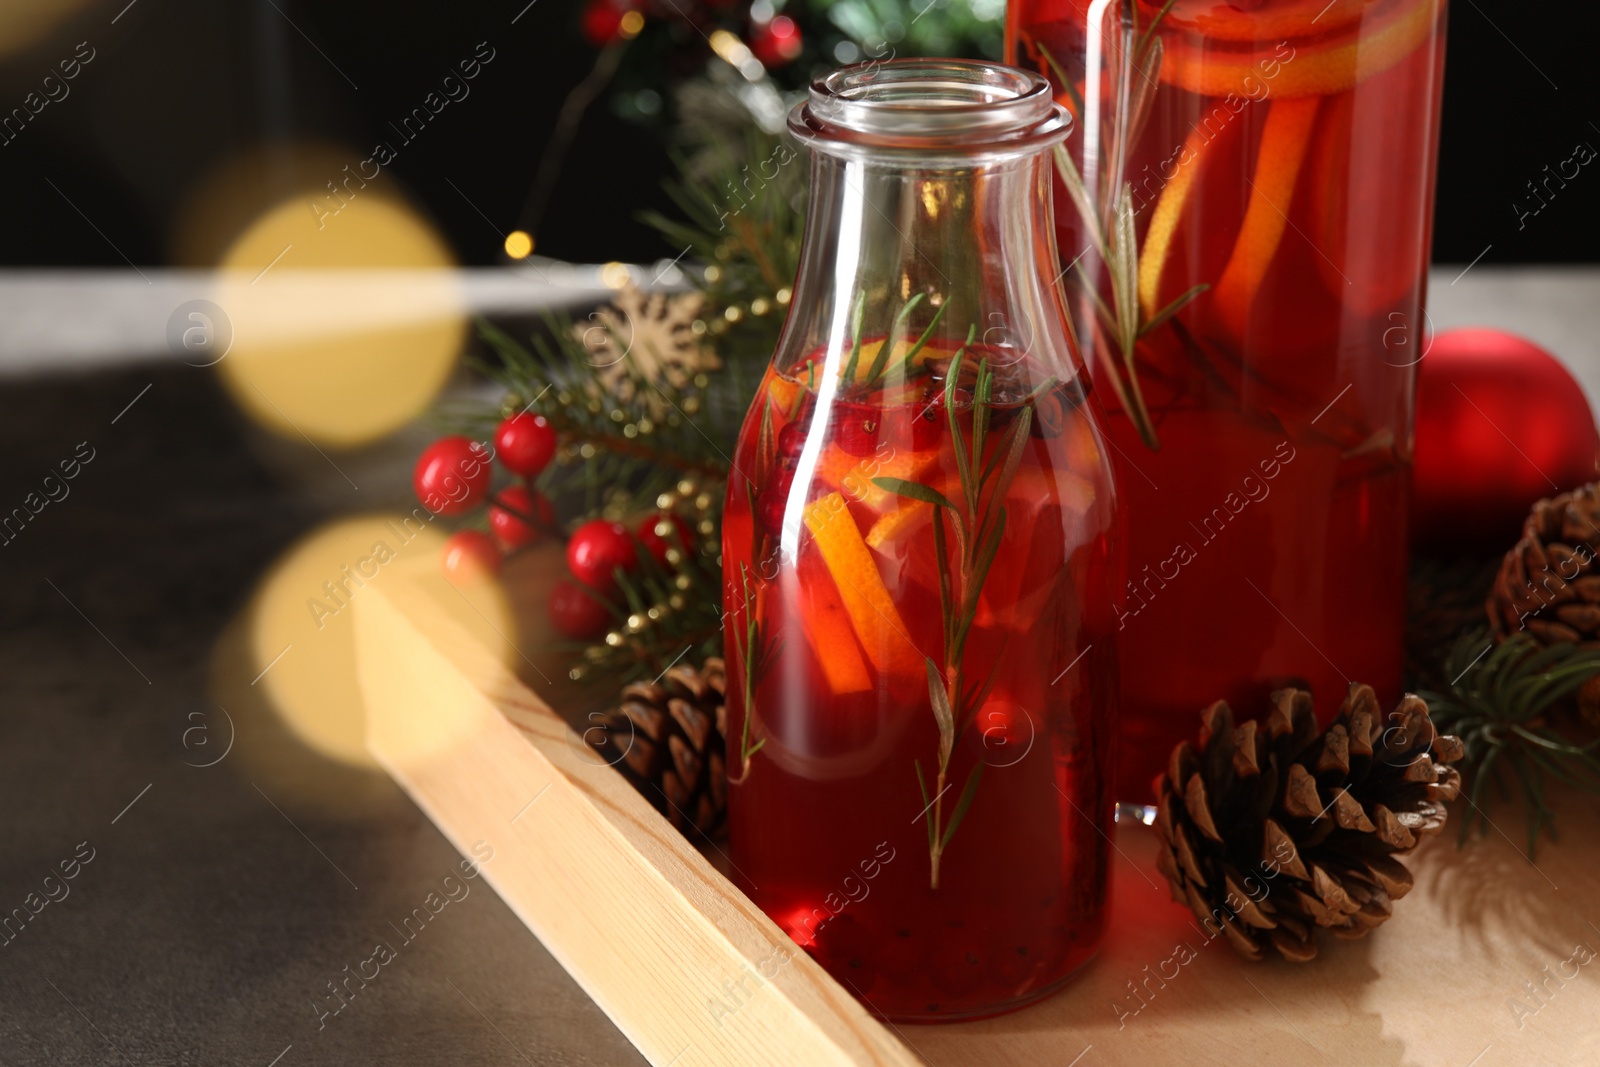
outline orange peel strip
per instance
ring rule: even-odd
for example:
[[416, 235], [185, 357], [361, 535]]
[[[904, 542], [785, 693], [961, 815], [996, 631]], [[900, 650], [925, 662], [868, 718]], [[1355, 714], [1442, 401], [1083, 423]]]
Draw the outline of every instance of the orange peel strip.
[[879, 674], [906, 675], [919, 671], [922, 658], [911, 643], [897, 607], [884, 584], [871, 550], [866, 546], [842, 495], [835, 491], [806, 505], [803, 518], [833, 579], [857, 636]]
[[[1373, 0], [1290, 0], [1248, 12], [1222, 3], [1187, 16], [1179, 9], [1168, 11], [1161, 30], [1181, 29], [1200, 34], [1210, 39], [1249, 42], [1273, 41], [1319, 33], [1333, 33], [1359, 21]], [[1160, 4], [1140, 5], [1159, 10]]]
[[1140, 302], [1146, 317], [1153, 316], [1156, 311], [1161, 277], [1187, 198], [1203, 159], [1203, 150], [1212, 138], [1206, 134], [1201, 124], [1191, 128], [1180, 153], [1177, 172], [1162, 189], [1151, 217], [1138, 265], [1138, 290]]
[[804, 632], [834, 697], [868, 691], [872, 684], [863, 653], [855, 637], [853, 625], [838, 592], [824, 580], [810, 583], [801, 593]]
[[[1251, 95], [1245, 90], [1248, 78], [1267, 86], [1271, 98], [1284, 99], [1338, 93], [1395, 65], [1417, 47], [1437, 21], [1442, 0], [1412, 0], [1369, 28], [1350, 35], [1342, 43], [1320, 47], [1304, 45], [1286, 60], [1274, 50], [1227, 53], [1197, 48], [1170, 35], [1164, 36], [1165, 50], [1160, 73], [1161, 80], [1203, 96]], [[1261, 66], [1273, 62], [1278, 68], [1276, 75], [1267, 79]]]
[[1243, 222], [1228, 261], [1213, 291], [1213, 305], [1223, 322], [1237, 339], [1243, 332], [1250, 307], [1282, 239], [1294, 190], [1320, 102], [1320, 96], [1274, 100], [1263, 127], [1250, 194]]
[[899, 507], [885, 513], [875, 521], [865, 540], [868, 547], [887, 552], [901, 539], [930, 520], [933, 506], [925, 501], [903, 501]]

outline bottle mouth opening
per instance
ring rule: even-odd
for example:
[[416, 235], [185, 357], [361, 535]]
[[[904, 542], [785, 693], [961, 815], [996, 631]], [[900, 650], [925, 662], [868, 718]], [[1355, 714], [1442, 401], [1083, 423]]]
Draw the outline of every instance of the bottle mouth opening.
[[811, 83], [809, 99], [796, 107], [789, 118], [790, 130], [803, 141], [826, 149], [824, 142], [925, 150], [974, 148], [989, 145], [1031, 149], [1063, 139], [1071, 129], [1071, 115], [1053, 99], [1048, 82], [1037, 74], [1000, 64], [952, 59], [910, 59], [867, 62], [833, 71]]

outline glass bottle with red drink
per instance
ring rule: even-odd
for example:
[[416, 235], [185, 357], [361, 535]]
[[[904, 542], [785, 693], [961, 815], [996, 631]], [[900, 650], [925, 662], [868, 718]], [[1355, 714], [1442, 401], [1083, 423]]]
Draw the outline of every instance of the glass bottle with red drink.
[[1123, 665], [1119, 789], [1127, 799], [1143, 795], [1177, 740], [1193, 735], [1198, 709], [1218, 698], [1258, 708], [1270, 690], [1291, 684], [1309, 688], [1329, 715], [1352, 680], [1372, 684], [1392, 700], [1401, 686], [1414, 376], [1425, 345], [1424, 292], [1429, 253], [1445, 17], [1441, 0], [1010, 0], [1006, 40], [1013, 61], [1049, 76], [1058, 99], [1076, 116], [1081, 134], [1057, 156], [1056, 235], [1073, 315], [1100, 400], [1128, 515], [1128, 582], [1117, 599]]
[[1047, 995], [1089, 957], [1101, 929], [1111, 811], [1108, 773], [1116, 682], [1112, 596], [1120, 580], [1114, 486], [1057, 287], [1047, 152], [1071, 126], [1042, 77], [989, 64], [929, 60], [865, 64], [822, 77], [789, 125], [811, 152], [810, 204], [799, 272], [782, 337], [739, 439], [723, 522], [732, 873], [757, 903], [875, 1013], [907, 1021], [967, 1018], [1000, 1012]]

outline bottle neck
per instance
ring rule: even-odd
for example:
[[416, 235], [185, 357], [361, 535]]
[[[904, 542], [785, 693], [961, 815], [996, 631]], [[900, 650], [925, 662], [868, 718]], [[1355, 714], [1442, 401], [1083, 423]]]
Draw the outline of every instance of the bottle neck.
[[916, 336], [937, 318], [930, 343], [954, 349], [972, 337], [977, 345], [1037, 361], [1039, 373], [1066, 379], [1075, 373], [1055, 277], [1059, 271], [1052, 218], [1048, 149], [1037, 147], [910, 160], [904, 154], [853, 147], [841, 152], [813, 144], [805, 241], [789, 318], [773, 361], [780, 372], [791, 374], [818, 354], [848, 353], [857, 337]]

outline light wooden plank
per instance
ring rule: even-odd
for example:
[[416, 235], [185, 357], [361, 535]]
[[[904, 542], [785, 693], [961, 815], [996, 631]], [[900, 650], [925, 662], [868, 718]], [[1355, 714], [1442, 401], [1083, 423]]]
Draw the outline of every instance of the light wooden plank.
[[370, 747], [379, 761], [466, 856], [480, 840], [495, 849], [483, 872], [498, 893], [654, 1064], [909, 1065], [918, 1061], [667, 823], [612, 768], [597, 764], [563, 722], [416, 585], [394, 581], [366, 592], [356, 614], [357, 647]]

